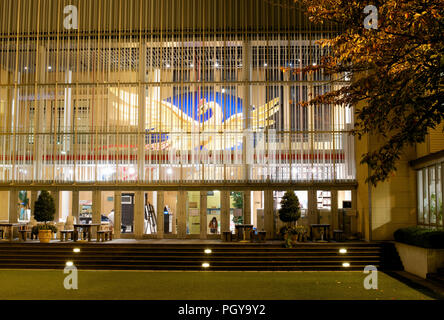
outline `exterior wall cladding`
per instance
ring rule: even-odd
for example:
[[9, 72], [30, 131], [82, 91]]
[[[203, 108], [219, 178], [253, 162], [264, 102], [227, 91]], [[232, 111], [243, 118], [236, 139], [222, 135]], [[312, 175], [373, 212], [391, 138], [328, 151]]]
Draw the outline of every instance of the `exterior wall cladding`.
[[299, 6], [291, 1], [124, 0], [69, 0], [3, 0], [0, 7], [0, 183], [113, 184], [133, 183], [176, 186], [188, 183], [221, 183], [244, 184], [279, 183], [295, 185], [311, 183], [320, 184], [356, 183], [354, 140], [348, 133], [353, 126], [353, 108], [349, 106], [330, 105], [303, 107], [298, 103], [318, 94], [339, 87], [343, 84], [319, 72], [303, 75], [283, 71], [285, 67], [296, 68], [318, 63], [323, 52], [316, 40], [334, 35], [338, 30], [333, 26], [317, 26], [310, 24]]

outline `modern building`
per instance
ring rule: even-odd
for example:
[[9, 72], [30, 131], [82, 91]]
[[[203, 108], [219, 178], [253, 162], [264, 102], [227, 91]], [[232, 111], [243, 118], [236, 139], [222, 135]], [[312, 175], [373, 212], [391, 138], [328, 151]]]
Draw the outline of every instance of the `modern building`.
[[[221, 238], [221, 232], [233, 229], [235, 222], [252, 223], [257, 229], [266, 231], [269, 239], [275, 238], [280, 226], [277, 214], [280, 198], [285, 190], [295, 190], [303, 207], [301, 223], [330, 223], [333, 229], [342, 228], [346, 220], [349, 235], [368, 240], [389, 239], [397, 228], [418, 223], [442, 227], [444, 139], [439, 129], [428, 137], [428, 143], [408, 150], [395, 176], [375, 189], [365, 184], [368, 168], [359, 164], [361, 155], [379, 144], [377, 136], [358, 140], [349, 134], [354, 122], [354, 106], [302, 107], [298, 102], [346, 83], [348, 77], [329, 78], [321, 72], [301, 75], [286, 70], [319, 63], [324, 50], [315, 41], [338, 33], [337, 27], [310, 23], [299, 5], [290, 0], [4, 0], [0, 4], [0, 203], [4, 204], [0, 220], [25, 221], [30, 218], [21, 203], [25, 191], [32, 205], [41, 189], [49, 190], [56, 199], [57, 217], [62, 222], [69, 216], [96, 222], [114, 210], [115, 236], [125, 238]], [[209, 226], [214, 217], [217, 222], [217, 232]]]

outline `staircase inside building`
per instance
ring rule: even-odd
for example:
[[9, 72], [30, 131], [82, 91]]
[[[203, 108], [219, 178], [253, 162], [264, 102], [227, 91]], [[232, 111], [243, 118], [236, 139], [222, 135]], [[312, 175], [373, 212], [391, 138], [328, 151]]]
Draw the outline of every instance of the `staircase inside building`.
[[255, 244], [241, 243], [228, 244], [224, 243], [198, 244], [187, 244], [185, 240], [183, 244], [153, 244], [77, 243], [53, 243], [49, 244], [31, 243], [0, 243], [0, 269], [63, 269], [69, 260], [80, 270], [210, 270], [237, 271], [266, 271], [353, 270], [363, 270], [366, 265], [374, 265], [380, 270], [398, 270], [403, 267], [387, 255], [389, 243], [305, 243], [295, 248], [287, 249], [276, 243]]

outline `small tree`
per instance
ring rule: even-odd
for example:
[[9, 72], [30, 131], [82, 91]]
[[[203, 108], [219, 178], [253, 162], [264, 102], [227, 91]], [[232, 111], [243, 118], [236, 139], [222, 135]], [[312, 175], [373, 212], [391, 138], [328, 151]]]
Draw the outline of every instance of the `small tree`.
[[280, 220], [291, 225], [293, 225], [299, 219], [301, 215], [299, 199], [298, 198], [293, 191], [286, 191], [280, 203], [281, 207], [279, 210], [279, 216]]
[[54, 198], [50, 195], [48, 191], [44, 190], [42, 190], [36, 202], [35, 203], [34, 216], [36, 221], [40, 222], [44, 222], [46, 227], [48, 222], [52, 221], [54, 220], [55, 212], [55, 203]]

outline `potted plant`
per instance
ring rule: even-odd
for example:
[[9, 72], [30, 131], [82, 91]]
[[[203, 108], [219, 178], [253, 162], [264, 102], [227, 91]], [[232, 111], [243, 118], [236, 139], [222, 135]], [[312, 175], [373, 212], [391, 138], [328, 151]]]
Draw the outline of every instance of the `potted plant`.
[[286, 247], [291, 247], [293, 243], [297, 242], [299, 233], [297, 228], [295, 228], [297, 220], [300, 218], [301, 214], [299, 199], [298, 198], [293, 191], [286, 191], [280, 202], [281, 206], [279, 210], [279, 217], [281, 221], [287, 224], [287, 228], [282, 230], [284, 233], [284, 238]]
[[55, 209], [55, 205], [54, 198], [50, 195], [48, 191], [42, 190], [35, 204], [34, 213], [35, 220], [39, 222], [43, 222], [44, 223], [33, 227], [32, 233], [37, 234], [41, 243], [49, 243], [53, 236], [53, 233], [57, 233], [57, 229], [55, 226], [48, 223], [54, 221]]

